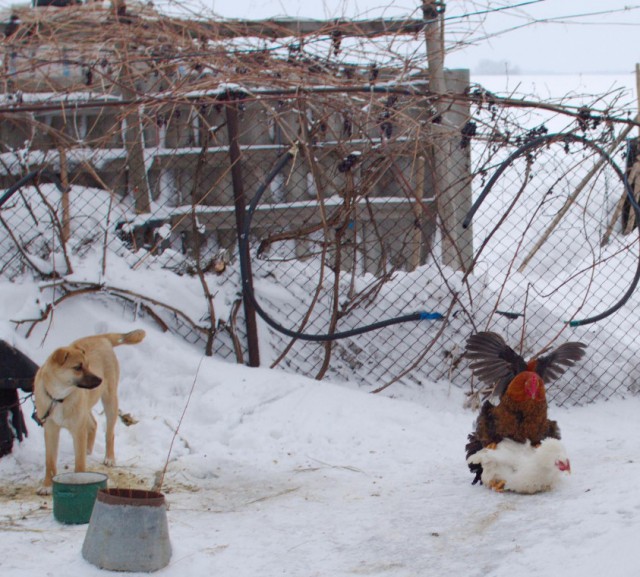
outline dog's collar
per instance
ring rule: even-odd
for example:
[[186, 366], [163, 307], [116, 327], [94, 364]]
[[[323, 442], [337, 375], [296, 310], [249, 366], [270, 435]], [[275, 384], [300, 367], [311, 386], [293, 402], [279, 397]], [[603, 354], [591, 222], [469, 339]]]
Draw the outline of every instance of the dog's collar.
[[44, 387], [44, 392], [51, 401], [49, 406], [47, 410], [43, 416], [39, 417], [37, 413], [37, 409], [34, 410], [32, 417], [39, 426], [43, 426], [46, 421], [50, 416], [52, 412], [56, 405], [64, 402], [64, 398], [60, 399], [57, 399], [51, 396], [48, 391]]

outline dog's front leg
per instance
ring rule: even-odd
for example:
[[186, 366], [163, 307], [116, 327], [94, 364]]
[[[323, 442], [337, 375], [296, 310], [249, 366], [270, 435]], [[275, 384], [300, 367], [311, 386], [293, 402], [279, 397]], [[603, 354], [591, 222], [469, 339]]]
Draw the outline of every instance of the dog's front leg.
[[86, 454], [90, 456], [93, 452], [96, 435], [97, 429], [97, 423], [92, 413], [91, 415], [90, 413], [88, 425], [87, 446]]
[[44, 426], [45, 448], [45, 478], [37, 493], [41, 495], [49, 495], [52, 491], [52, 478], [56, 475], [60, 428], [53, 420], [48, 420]]

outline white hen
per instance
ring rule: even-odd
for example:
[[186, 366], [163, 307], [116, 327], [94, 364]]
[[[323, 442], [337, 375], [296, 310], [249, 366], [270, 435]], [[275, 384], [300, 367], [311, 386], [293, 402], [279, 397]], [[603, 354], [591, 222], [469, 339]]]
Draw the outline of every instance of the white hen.
[[498, 443], [495, 448], [485, 448], [470, 456], [467, 460], [468, 464], [480, 464], [483, 470], [481, 480], [484, 485], [498, 491], [507, 491], [530, 494], [551, 490], [564, 474], [570, 473], [570, 463], [564, 447], [560, 441], [554, 438], [546, 438], [536, 447], [532, 446], [529, 441], [525, 443], [519, 443], [509, 439], [505, 439]]

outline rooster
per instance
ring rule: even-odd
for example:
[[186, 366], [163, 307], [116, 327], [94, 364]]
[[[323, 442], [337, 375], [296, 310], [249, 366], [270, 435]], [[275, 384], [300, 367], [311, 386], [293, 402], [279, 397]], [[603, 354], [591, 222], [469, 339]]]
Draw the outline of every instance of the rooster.
[[565, 343], [546, 355], [535, 358], [527, 362], [504, 342], [498, 334], [491, 332], [481, 332], [470, 337], [467, 342], [466, 355], [473, 360], [470, 366], [473, 373], [488, 385], [493, 385], [493, 396], [498, 398], [497, 406], [485, 399], [476, 422], [475, 431], [468, 436], [466, 455], [469, 468], [475, 475], [473, 485], [482, 480], [483, 465], [468, 458], [486, 448], [492, 449], [505, 438], [520, 443], [529, 443], [534, 447], [540, 444], [543, 439], [550, 438], [560, 439], [560, 432], [557, 423], [547, 418], [547, 405], [544, 378], [557, 378], [584, 356], [586, 345], [579, 342]]
[[520, 493], [531, 494], [551, 490], [563, 475], [571, 473], [571, 466], [564, 447], [560, 441], [554, 438], [546, 438], [535, 448], [529, 441], [519, 443], [509, 439], [505, 439], [498, 443], [495, 449], [485, 448], [468, 457], [468, 464], [480, 465], [482, 469], [481, 481], [484, 485], [496, 491], [509, 491]]

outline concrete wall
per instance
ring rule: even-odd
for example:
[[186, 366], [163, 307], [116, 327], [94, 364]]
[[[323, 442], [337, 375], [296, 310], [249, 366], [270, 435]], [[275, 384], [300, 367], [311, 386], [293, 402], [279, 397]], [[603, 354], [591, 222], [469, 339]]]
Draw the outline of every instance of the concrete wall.
[[[350, 238], [340, 239], [350, 246], [341, 253], [341, 267], [380, 274], [392, 267], [412, 269], [426, 262], [432, 255], [437, 224], [430, 140], [431, 109], [417, 104], [400, 110], [379, 97], [368, 126], [348, 126], [345, 109], [328, 109], [308, 96], [311, 107], [301, 112], [299, 100], [253, 101], [240, 106], [238, 138], [242, 153], [241, 166], [245, 196], [250, 201], [283, 151], [313, 126], [312, 143], [313, 167], [302, 151], [270, 185], [262, 200], [254, 231], [262, 237], [277, 236], [288, 230], [323, 230], [318, 197], [329, 203], [335, 217], [335, 227], [348, 225]], [[198, 204], [199, 222], [218, 245], [230, 249], [235, 242], [234, 191], [230, 170], [229, 139], [224, 106], [220, 102], [167, 104], [140, 110], [141, 132], [130, 131], [137, 115], [118, 106], [75, 108], [61, 98], [60, 109], [6, 114], [0, 124], [0, 153], [29, 150], [36, 166], [43, 158], [35, 152], [46, 152], [47, 161], [55, 165], [59, 146], [66, 149], [70, 183], [101, 187], [105, 185], [121, 198], [141, 194], [140, 175], [134, 176], [135, 163], [144, 173], [145, 184], [154, 207], [160, 205], [174, 227], [173, 240], [186, 246], [194, 242], [190, 218], [181, 207]], [[469, 148], [460, 147], [454, 131], [451, 147], [458, 203], [452, 218], [458, 219], [471, 203]], [[466, 70], [447, 73], [456, 91], [462, 92], [469, 82]], [[142, 138], [143, 158], [135, 160], [130, 138]], [[461, 127], [469, 118], [468, 105], [454, 106]], [[299, 238], [296, 251], [300, 259], [311, 253], [308, 241]], [[138, 212], [146, 213], [148, 204], [135, 199]], [[459, 242], [465, 251], [473, 247], [466, 237]], [[388, 114], [389, 128], [381, 125], [384, 114]], [[5, 175], [2, 180], [8, 185], [16, 178]], [[148, 216], [157, 221], [156, 213]]]

